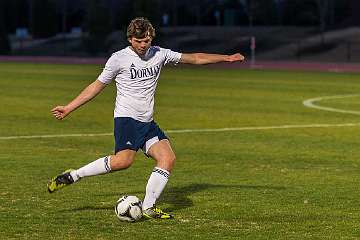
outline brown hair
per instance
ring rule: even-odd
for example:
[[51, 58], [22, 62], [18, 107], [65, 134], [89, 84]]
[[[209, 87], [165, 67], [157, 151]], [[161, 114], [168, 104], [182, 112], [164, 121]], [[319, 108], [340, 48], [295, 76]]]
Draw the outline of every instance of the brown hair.
[[129, 38], [133, 37], [141, 39], [141, 38], [145, 38], [148, 36], [150, 36], [153, 40], [155, 37], [155, 30], [149, 20], [145, 18], [141, 17], [137, 17], [131, 21], [127, 29], [127, 37]]

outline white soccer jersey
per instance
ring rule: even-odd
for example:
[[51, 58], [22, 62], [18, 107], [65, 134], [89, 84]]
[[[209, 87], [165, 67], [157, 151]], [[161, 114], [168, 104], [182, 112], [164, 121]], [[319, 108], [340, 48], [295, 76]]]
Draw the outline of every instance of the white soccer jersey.
[[101, 74], [99, 75], [98, 80], [108, 85], [115, 78], [117, 89], [117, 94], [114, 112], [114, 117], [130, 117], [143, 122], [149, 122], [153, 120], [154, 104], [154, 96], [160, 72], [163, 66], [168, 63], [179, 63], [182, 54], [177, 52], [155, 46], [151, 46], [143, 58], [141, 58], [129, 47], [123, 49], [113, 54], [108, 60]]

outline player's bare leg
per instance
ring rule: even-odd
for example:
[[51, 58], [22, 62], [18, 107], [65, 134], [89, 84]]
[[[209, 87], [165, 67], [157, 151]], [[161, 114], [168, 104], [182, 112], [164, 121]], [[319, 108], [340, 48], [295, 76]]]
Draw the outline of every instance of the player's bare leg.
[[116, 155], [113, 155], [112, 154], [110, 163], [111, 171], [116, 171], [125, 169], [131, 166], [134, 160], [136, 155], [136, 151], [128, 149], [126, 149], [116, 153]]
[[156, 166], [153, 171], [148, 181], [146, 188], [146, 195], [144, 199], [143, 206], [143, 215], [148, 218], [160, 218], [164, 219], [173, 218], [172, 215], [164, 212], [160, 209], [156, 207], [156, 201], [160, 196], [167, 183], [168, 179], [173, 168], [175, 163], [176, 159], [175, 155], [168, 140], [165, 139], [158, 142], [151, 146], [148, 152], [149, 156], [156, 160]]
[[94, 176], [120, 170], [125, 169], [131, 166], [135, 158], [136, 151], [128, 149], [117, 152], [117, 154], [104, 157], [98, 159], [76, 170], [71, 169], [67, 170], [51, 179], [48, 183], [47, 187], [49, 192], [52, 193], [79, 180], [84, 177]]
[[170, 174], [175, 164], [176, 158], [174, 151], [173, 151], [169, 141], [170, 140], [164, 139], [160, 141], [151, 146], [149, 150], [148, 151], [148, 155], [155, 159], [156, 163], [156, 167], [167, 170]]

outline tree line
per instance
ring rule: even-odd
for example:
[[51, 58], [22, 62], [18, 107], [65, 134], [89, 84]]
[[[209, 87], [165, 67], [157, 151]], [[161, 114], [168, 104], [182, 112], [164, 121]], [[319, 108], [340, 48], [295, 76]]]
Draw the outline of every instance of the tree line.
[[360, 1], [356, 0], [195, 0], [119, 0], [115, 1], [109, 0], [0, 0], [0, 54], [8, 54], [11, 50], [7, 34], [15, 33], [17, 28], [26, 28], [33, 38], [47, 38], [62, 32], [68, 32], [74, 27], [79, 27], [88, 34], [83, 41], [90, 50], [103, 47], [105, 36], [116, 29], [123, 30], [134, 16], [146, 16], [157, 26], [225, 25], [242, 26], [275, 25], [318, 26], [320, 31], [325, 31], [329, 29], [351, 25], [360, 25], [360, 18], [358, 13], [360, 9]]

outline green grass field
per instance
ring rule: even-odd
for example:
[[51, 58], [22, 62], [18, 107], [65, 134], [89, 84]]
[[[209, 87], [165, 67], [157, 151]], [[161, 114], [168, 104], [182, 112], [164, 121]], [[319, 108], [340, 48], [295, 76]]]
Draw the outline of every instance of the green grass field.
[[[26, 139], [3, 139], [8, 136], [21, 136], [93, 133], [111, 133], [113, 126], [112, 116], [115, 92], [114, 84], [108, 86], [102, 94], [61, 122], [52, 118], [50, 110], [54, 105], [65, 104], [78, 94], [80, 90], [96, 78], [102, 66], [88, 65], [68, 65], [20, 64], [0, 63], [0, 187], [0, 239], [360, 239], [360, 133], [360, 115], [323, 111], [306, 107], [301, 103], [308, 98], [360, 93], [360, 74], [232, 70], [202, 68], [173, 68], [164, 70], [158, 86], [155, 119], [164, 130], [238, 128], [233, 131], [168, 133], [177, 154], [177, 163], [166, 189], [159, 202], [159, 206], [173, 213], [176, 219], [168, 221], [153, 220], [128, 223], [118, 221], [113, 210], [116, 200], [124, 194], [131, 194], [143, 198], [146, 182], [154, 163], [140, 152], [133, 166], [125, 171], [84, 179], [78, 183], [54, 194], [46, 192], [46, 183], [49, 178], [70, 167], [77, 168], [99, 157], [113, 153], [113, 136], [36, 138]], [[348, 98], [330, 99], [316, 103], [323, 106], [360, 112], [359, 96]], [[310, 127], [315, 124], [328, 124], [327, 127]], [[354, 126], [334, 126], [347, 123], [359, 124]], [[299, 127], [281, 128], [286, 125]]]

